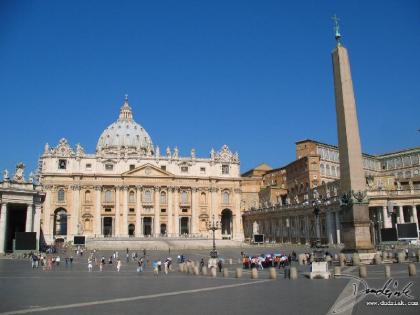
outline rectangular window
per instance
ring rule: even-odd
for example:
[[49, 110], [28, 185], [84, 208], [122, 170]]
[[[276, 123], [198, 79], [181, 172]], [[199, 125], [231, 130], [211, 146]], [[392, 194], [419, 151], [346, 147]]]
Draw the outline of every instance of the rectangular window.
[[187, 213], [188, 211], [188, 209], [182, 209], [183, 214], [184, 213]]
[[166, 165], [161, 165], [161, 170], [166, 171]]
[[181, 168], [181, 172], [184, 173], [188, 173], [188, 167], [186, 166], [182, 166]]
[[113, 210], [110, 208], [105, 208], [105, 212], [110, 212]]
[[86, 163], [86, 169], [91, 169], [92, 168], [92, 164], [88, 163], [87, 165]]
[[135, 211], [135, 209], [133, 208], [129, 208], [129, 212], [134, 213]]
[[166, 213], [166, 209], [161, 209], [161, 213]]
[[113, 164], [107, 164], [106, 163], [105, 168], [107, 171], [112, 171], [113, 169]]
[[61, 169], [65, 170], [67, 166], [67, 160], [63, 159], [59, 159], [58, 164], [58, 168]]
[[129, 170], [133, 170], [135, 167], [135, 165], [134, 164], [130, 164], [129, 166]]
[[222, 174], [229, 174], [229, 165], [222, 165]]
[[200, 169], [200, 173], [203, 174], [207, 173], [206, 172], [206, 168], [205, 167], [201, 167]]

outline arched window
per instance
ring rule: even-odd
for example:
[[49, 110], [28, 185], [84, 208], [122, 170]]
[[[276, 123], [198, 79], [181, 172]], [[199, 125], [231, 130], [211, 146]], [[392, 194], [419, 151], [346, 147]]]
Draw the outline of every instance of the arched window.
[[63, 190], [62, 188], [58, 190], [57, 197], [58, 202], [64, 202], [65, 200], [65, 193], [64, 188]]
[[87, 203], [91, 201], [91, 194], [89, 190], [88, 189], [85, 193], [85, 202], [87, 202]]
[[182, 191], [181, 194], [181, 203], [184, 204], [188, 204], [188, 193], [186, 191]]
[[135, 193], [134, 191], [130, 191], [129, 194], [129, 203], [135, 203]]
[[230, 200], [229, 201], [230, 195], [228, 191], [224, 191], [223, 194], [223, 204], [229, 204]]
[[200, 204], [206, 204], [206, 193], [204, 192], [203, 191], [200, 195]]
[[106, 190], [105, 193], [105, 202], [110, 203], [113, 201], [113, 194], [111, 190]]
[[150, 190], [145, 190], [144, 193], [143, 198], [145, 203], [146, 202], [151, 203], [152, 201], [152, 195]]
[[167, 203], [166, 192], [164, 191], [163, 190], [160, 194], [160, 202], [161, 204], [165, 204]]

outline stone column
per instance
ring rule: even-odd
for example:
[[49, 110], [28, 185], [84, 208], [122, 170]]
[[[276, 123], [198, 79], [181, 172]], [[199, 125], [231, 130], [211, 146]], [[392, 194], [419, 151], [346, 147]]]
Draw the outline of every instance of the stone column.
[[127, 237], [128, 237], [128, 195], [128, 186], [124, 186], [122, 187], [123, 191], [123, 205], [122, 209], [123, 219], [122, 236]]
[[180, 231], [179, 230], [179, 191], [180, 193], [179, 187], [176, 187], [175, 190], [174, 194], [175, 199], [174, 204], [174, 232], [176, 237], [179, 236]]
[[336, 234], [337, 244], [340, 244], [341, 242], [341, 227], [339, 213], [338, 211], [336, 212], [335, 213], [336, 230]]
[[41, 205], [39, 204], [35, 204], [35, 211], [34, 220], [33, 231], [36, 232], [37, 249], [39, 248], [40, 230], [41, 212]]
[[142, 235], [141, 213], [142, 209], [141, 197], [142, 191], [142, 186], [137, 186], [136, 189], [136, 217], [135, 232], [135, 236], [137, 237], [141, 237]]
[[198, 189], [194, 187], [191, 190], [192, 196], [191, 201], [192, 199], [191, 210], [191, 226], [190, 233], [193, 234], [197, 234], [198, 230], [198, 214], [199, 208], [197, 195]]
[[51, 206], [53, 191], [52, 186], [46, 185], [45, 184], [44, 188], [46, 192], [45, 200], [44, 201], [43, 222], [43, 230], [44, 236], [47, 242], [49, 242], [52, 238], [53, 232], [51, 222], [51, 218], [50, 220], [52, 209], [52, 204]]
[[328, 242], [329, 244], [333, 244], [334, 242], [333, 231], [333, 227], [332, 214], [331, 212], [327, 210], [326, 215], [327, 232]]
[[305, 218], [305, 235], [306, 243], [309, 244], [310, 242], [310, 223], [309, 216], [306, 215]]
[[398, 206], [399, 211], [398, 222], [401, 223], [405, 223], [404, 219], [403, 210], [403, 206]]
[[114, 230], [115, 232], [114, 236], [118, 237], [121, 236], [120, 223], [120, 186], [116, 186], [115, 191], [115, 226]]
[[155, 216], [154, 225], [154, 233], [156, 237], [160, 236], [160, 187], [156, 186], [154, 190], [154, 194], [155, 200], [154, 205], [155, 211], [154, 218]]
[[95, 233], [96, 237], [102, 236], [102, 228], [101, 209], [101, 195], [102, 187], [100, 186], [95, 186], [96, 195], [95, 198]]
[[71, 214], [72, 222], [72, 232], [67, 231], [67, 235], [77, 235], [81, 232], [80, 231], [78, 227], [80, 218], [80, 188], [82, 188], [78, 185], [74, 185], [70, 188], [72, 188], [73, 199], [72, 202], [73, 210]]
[[32, 232], [33, 226], [33, 204], [28, 204], [27, 206], [26, 217], [25, 232]]
[[1, 204], [0, 223], [0, 254], [4, 254], [5, 253], [5, 249], [6, 243], [5, 245], [6, 238], [7, 218], [8, 211], [6, 202]]
[[167, 234], [169, 237], [173, 236], [172, 234], [174, 233], [173, 222], [173, 187], [168, 187], [167, 200], [168, 209], [167, 210]]
[[[234, 188], [234, 192], [235, 200], [234, 209], [232, 212], [234, 215], [233, 234], [232, 236], [234, 240], [238, 240], [242, 241], [243, 239], [243, 234], [241, 220], [242, 222], [241, 211], [241, 191], [239, 188], [235, 189]], [[272, 230], [272, 234], [273, 234], [275, 239], [275, 232], [276, 231]]]
[[417, 210], [416, 205], [413, 205], [412, 208], [412, 221], [414, 224], [415, 222], [417, 226], [417, 230], [419, 230], [419, 224], [417, 214]]
[[392, 228], [392, 224], [390, 216], [388, 214], [388, 208], [386, 205], [382, 207], [383, 226], [383, 228]]

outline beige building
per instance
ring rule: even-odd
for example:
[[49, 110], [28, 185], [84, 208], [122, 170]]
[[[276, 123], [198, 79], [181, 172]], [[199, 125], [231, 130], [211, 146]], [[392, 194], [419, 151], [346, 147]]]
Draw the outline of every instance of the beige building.
[[[244, 217], [244, 229], [245, 237], [250, 238], [257, 227], [259, 233], [265, 234], [267, 239], [275, 241], [308, 243], [315, 238], [313, 207], [311, 203], [314, 198], [314, 187], [318, 196], [323, 202], [320, 216], [321, 228], [321, 237], [324, 243], [341, 243], [341, 234], [339, 168], [340, 170], [338, 147], [312, 140], [304, 140], [296, 143], [296, 160], [283, 167], [260, 174], [260, 203], [257, 209], [247, 208]], [[363, 154], [363, 165], [367, 186], [367, 193], [372, 240], [375, 244], [381, 242], [380, 229], [394, 227], [399, 223], [416, 223], [419, 228], [420, 195], [420, 147], [385, 154], [377, 155]], [[263, 195], [269, 189], [279, 189], [279, 182], [286, 191], [282, 191], [283, 199], [279, 201], [277, 197]], [[281, 170], [284, 176], [280, 182], [277, 175], [272, 174]]]
[[105, 129], [98, 140], [95, 154], [88, 154], [78, 143], [73, 149], [65, 139], [61, 139], [57, 146], [50, 148], [47, 143], [40, 159], [40, 181], [46, 194], [42, 217], [41, 227], [46, 239], [50, 243], [57, 239], [72, 240], [73, 235], [85, 235], [91, 238], [118, 237], [208, 237], [207, 223], [214, 217], [221, 223], [221, 229], [216, 233], [217, 238], [242, 240], [243, 236], [241, 210], [241, 181], [238, 153], [232, 153], [225, 144], [218, 152], [212, 149], [209, 157], [203, 158], [196, 156], [196, 152], [192, 148], [190, 156], [181, 157], [177, 148], [167, 148], [163, 153], [152, 141], [145, 129], [134, 121], [132, 110], [126, 97], [117, 120]]

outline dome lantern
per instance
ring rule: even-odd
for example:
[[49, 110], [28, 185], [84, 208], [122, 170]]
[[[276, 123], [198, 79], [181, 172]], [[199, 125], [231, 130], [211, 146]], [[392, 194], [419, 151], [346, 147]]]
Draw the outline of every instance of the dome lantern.
[[147, 131], [140, 125], [134, 121], [132, 110], [128, 102], [128, 97], [126, 94], [124, 103], [120, 109], [119, 117], [117, 121], [108, 126], [102, 133], [97, 144], [97, 153], [113, 154], [124, 153], [133, 153], [143, 155], [154, 153], [153, 143]]

